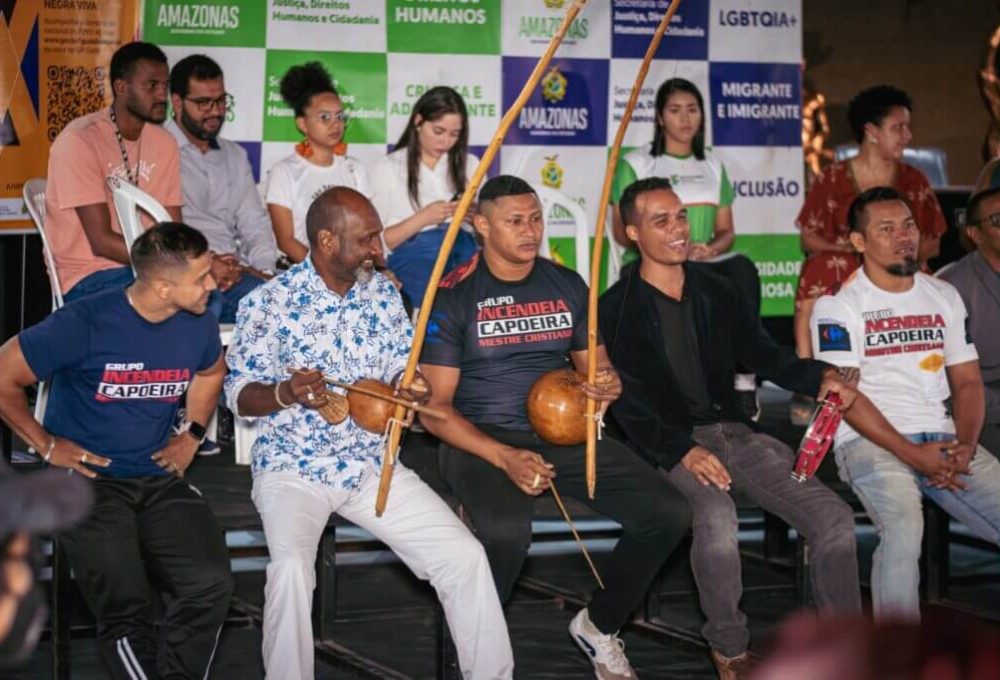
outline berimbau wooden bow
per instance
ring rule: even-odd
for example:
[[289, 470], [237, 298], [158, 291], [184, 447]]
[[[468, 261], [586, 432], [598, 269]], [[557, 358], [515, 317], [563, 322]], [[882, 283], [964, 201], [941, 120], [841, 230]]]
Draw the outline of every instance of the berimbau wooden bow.
[[[444, 237], [437, 259], [430, 275], [414, 330], [411, 351], [399, 385], [409, 386], [414, 377], [421, 352], [438, 285], [462, 223], [482, 180], [500, 147], [507, 132], [533, 92], [574, 20], [586, 4], [586, 0], [575, 0], [568, 9], [563, 20], [515, 101], [503, 117], [475, 172], [469, 180]], [[390, 421], [387, 434], [375, 511], [380, 518], [385, 509], [392, 476], [393, 466], [402, 433], [401, 423], [405, 414], [405, 408], [397, 406], [394, 416]]]
[[[601, 196], [599, 201], [594, 243], [591, 261], [588, 306], [588, 344], [587, 381], [593, 385], [596, 379], [597, 365], [598, 307], [599, 280], [607, 212], [614, 175], [622, 143], [650, 65], [666, 30], [681, 1], [672, 0], [650, 42], [632, 87], [631, 93], [620, 122], [609, 153]], [[594, 498], [596, 486], [596, 444], [598, 436], [599, 419], [595, 400], [588, 397], [586, 404], [587, 431], [585, 469], [588, 494], [590, 499]]]

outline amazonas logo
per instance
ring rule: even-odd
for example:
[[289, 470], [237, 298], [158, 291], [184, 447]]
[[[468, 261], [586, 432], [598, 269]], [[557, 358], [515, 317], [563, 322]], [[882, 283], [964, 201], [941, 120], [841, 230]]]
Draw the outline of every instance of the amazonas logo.
[[558, 155], [545, 157], [546, 162], [542, 167], [540, 173], [543, 185], [551, 188], [558, 189], [562, 186], [564, 171], [557, 161]]
[[[604, 145], [607, 132], [608, 59], [564, 59], [550, 68], [541, 80], [540, 86], [519, 114], [517, 126], [511, 132], [509, 139], [511, 144], [557, 143], [561, 145]], [[528, 77], [536, 62], [535, 58], [517, 57], [503, 57], [503, 98], [505, 108], [509, 108], [517, 98], [519, 91], [518, 84]]]
[[567, 89], [567, 79], [559, 72], [558, 68], [554, 67], [542, 78], [542, 95], [545, 100], [550, 103], [557, 103], [561, 101], [565, 98]]

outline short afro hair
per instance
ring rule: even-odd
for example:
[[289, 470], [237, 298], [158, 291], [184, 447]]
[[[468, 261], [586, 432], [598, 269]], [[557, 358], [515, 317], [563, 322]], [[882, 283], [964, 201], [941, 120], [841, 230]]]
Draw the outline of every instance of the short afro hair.
[[912, 112], [912, 101], [908, 94], [902, 90], [889, 85], [880, 85], [863, 90], [850, 101], [848, 111], [848, 120], [855, 139], [860, 145], [863, 141], [865, 125], [869, 123], [879, 127], [892, 108], [901, 107]]
[[141, 60], [146, 60], [158, 63], [168, 64], [168, 59], [164, 52], [156, 45], [148, 42], [135, 41], [123, 45], [113, 54], [110, 64], [110, 77], [112, 84], [118, 79], [128, 79], [131, 75], [137, 62]]
[[530, 194], [535, 195], [537, 193], [531, 185], [520, 177], [509, 175], [499, 175], [489, 180], [484, 184], [479, 193], [479, 199], [480, 203], [493, 201], [503, 197]]

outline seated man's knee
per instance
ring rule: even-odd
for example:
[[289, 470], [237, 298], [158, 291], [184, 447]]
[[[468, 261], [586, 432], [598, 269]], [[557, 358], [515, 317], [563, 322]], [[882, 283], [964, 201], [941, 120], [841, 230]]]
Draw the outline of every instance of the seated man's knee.
[[526, 551], [531, 542], [532, 529], [530, 520], [526, 522], [518, 518], [506, 518], [502, 516], [494, 515], [487, 517], [476, 517], [474, 521], [476, 538], [489, 550], [509, 552]]
[[691, 506], [681, 493], [671, 484], [665, 482], [653, 493], [635, 500], [637, 510], [621, 522], [624, 533], [637, 538], [659, 535], [666, 541], [672, 540], [676, 535], [684, 533], [691, 527], [693, 516]]

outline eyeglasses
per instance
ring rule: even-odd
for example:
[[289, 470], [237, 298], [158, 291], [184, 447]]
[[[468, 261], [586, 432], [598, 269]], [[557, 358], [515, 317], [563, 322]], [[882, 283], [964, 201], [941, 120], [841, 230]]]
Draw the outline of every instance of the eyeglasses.
[[983, 217], [975, 223], [980, 225], [987, 224], [995, 228], [1000, 229], [1000, 213], [995, 213]]
[[350, 120], [350, 114], [344, 110], [336, 112], [322, 111], [311, 116], [326, 125], [336, 122], [346, 126]]
[[221, 110], [225, 110], [232, 107], [234, 103], [233, 95], [226, 93], [217, 98], [204, 97], [194, 98], [184, 98], [188, 101], [192, 102], [200, 113], [207, 113], [216, 107]]

